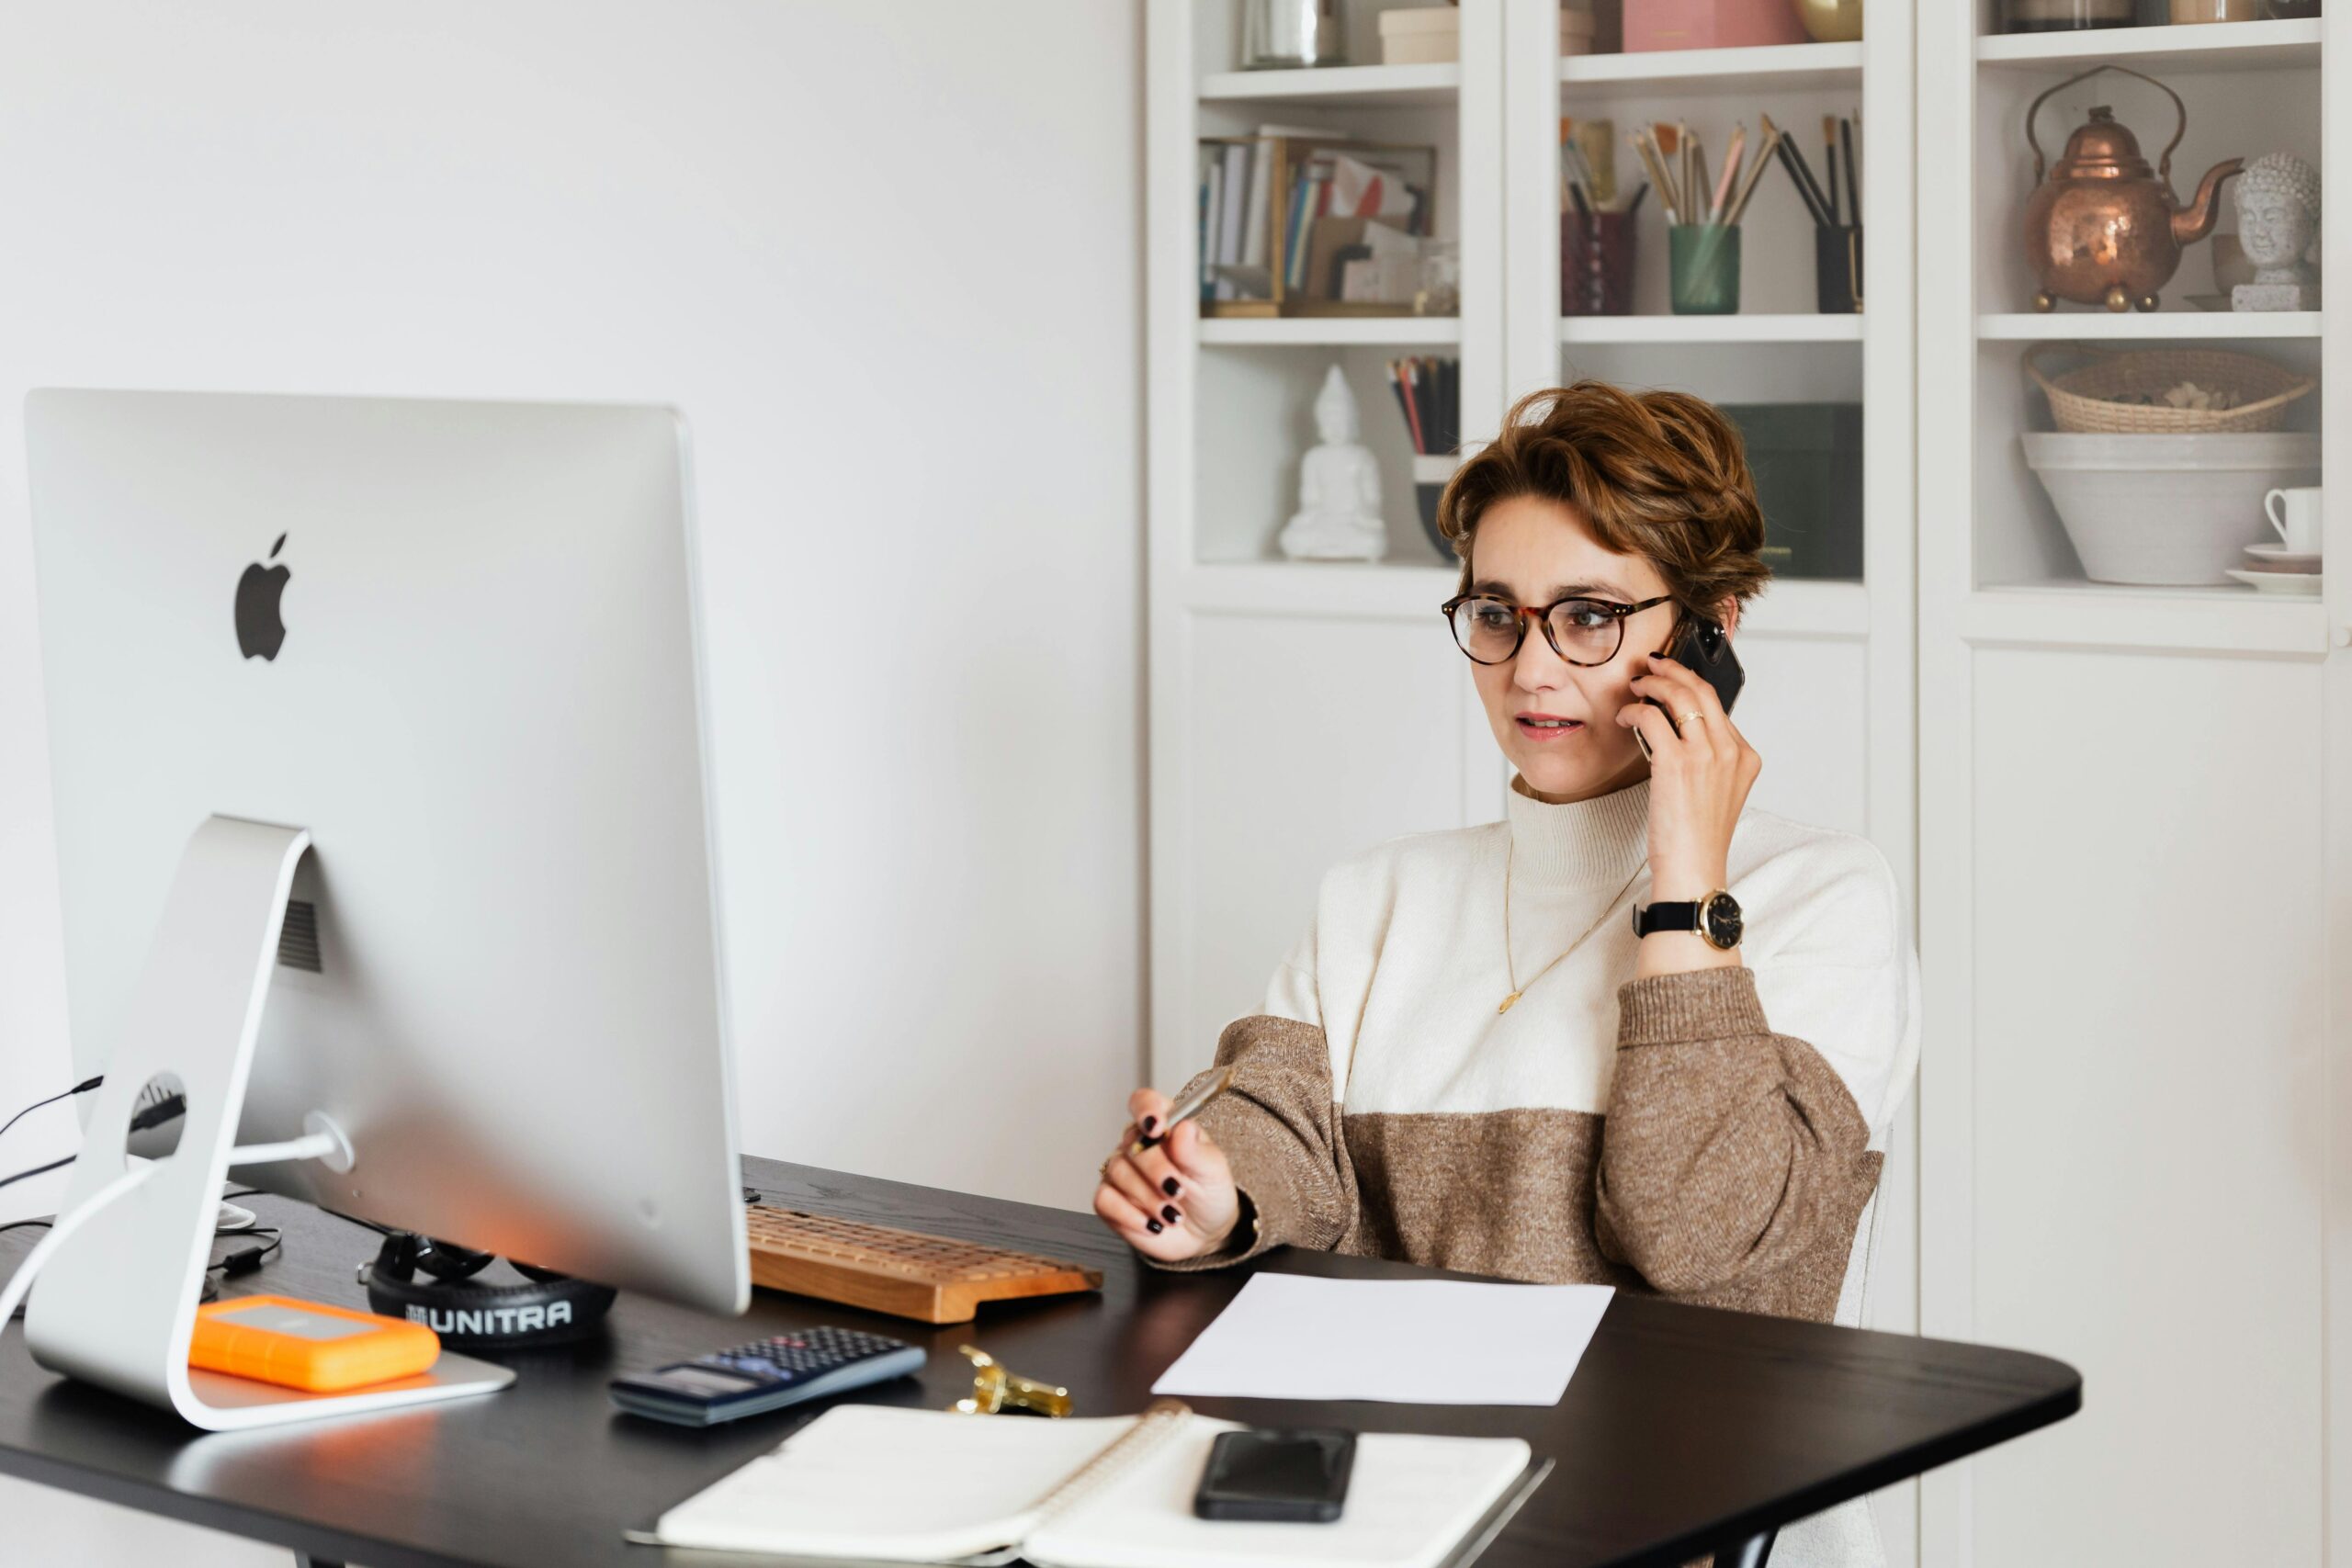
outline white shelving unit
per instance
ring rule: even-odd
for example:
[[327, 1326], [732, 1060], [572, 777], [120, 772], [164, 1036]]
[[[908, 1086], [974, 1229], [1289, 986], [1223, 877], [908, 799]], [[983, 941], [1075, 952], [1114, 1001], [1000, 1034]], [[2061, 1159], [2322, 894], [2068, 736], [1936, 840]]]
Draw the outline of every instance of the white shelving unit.
[[[2103, 60], [2154, 73], [2182, 94], [2191, 118], [2173, 167], [2181, 185], [2225, 157], [2285, 148], [2327, 171], [2352, 166], [2352, 3], [2320, 19], [2009, 37], [1992, 33], [1993, 0], [1874, 5], [1863, 43], [1558, 60], [1551, 0], [1464, 0], [1460, 65], [1238, 73], [1235, 0], [1152, 0], [1148, 85], [1154, 1078], [1173, 1082], [1202, 1060], [1304, 921], [1317, 875], [1340, 855], [1391, 833], [1493, 818], [1501, 770], [1435, 612], [1455, 577], [1419, 534], [1378, 361], [1400, 352], [1459, 352], [1467, 435], [1494, 428], [1512, 396], [1582, 373], [1733, 400], [1858, 398], [1866, 403], [1864, 581], [1774, 583], [1742, 626], [1743, 726], [1769, 759], [1758, 804], [1873, 836], [1915, 892], [1927, 990], [1917, 1124], [1889, 1162], [1872, 1317], [1883, 1325], [2045, 1349], [2083, 1366], [2092, 1393], [2078, 1419], [1880, 1500], [1893, 1563], [1952, 1568], [2111, 1562], [2352, 1564], [2352, 569], [2339, 568], [2316, 602], [2089, 582], [2015, 440], [2047, 416], [2021, 367], [2036, 344], [2237, 344], [2320, 376], [2293, 417], [2332, 453], [2351, 449], [2352, 321], [2352, 204], [2331, 191], [2324, 220], [2324, 309], [2263, 317], [2199, 310], [2210, 247], [2193, 246], [2155, 312], [2034, 311], [2017, 226], [2031, 181], [2020, 120], [2041, 88]], [[1640, 233], [1635, 316], [1564, 319], [1558, 311], [1557, 118], [1689, 118], [1719, 150], [1732, 121], [1766, 110], [1795, 132], [1862, 107], [1869, 310], [1832, 319], [1813, 312], [1809, 229], [1776, 172], [1747, 215], [1743, 314], [1702, 320], [1666, 314], [1656, 201]], [[1465, 309], [1458, 321], [1199, 321], [1193, 289], [1193, 138], [1271, 118], [1440, 144], [1440, 231], [1461, 238]], [[1314, 383], [1336, 361], [1351, 375], [1390, 485], [1393, 558], [1375, 567], [1274, 560], [1271, 542], [1293, 501]], [[2153, 158], [2172, 132], [2154, 90], [2110, 74], [2052, 99], [2042, 137], [2053, 156], [2091, 104], [2110, 101]], [[2352, 560], [2352, 502], [2327, 505], [2328, 554]], [[1375, 2], [1349, 6], [1362, 40]]]
[[[2352, 1250], [2340, 1240], [2352, 1196], [2352, 577], [2339, 565], [2318, 601], [2276, 600], [2237, 588], [2132, 588], [2087, 581], [2016, 438], [2049, 423], [2021, 363], [2043, 341], [2116, 347], [2225, 343], [2318, 374], [2321, 390], [2294, 407], [2290, 427], [2319, 431], [2327, 453], [2347, 450], [2346, 330], [2335, 301], [2352, 299], [2352, 227], [2330, 175], [2352, 161], [2352, 118], [2340, 110], [2352, 5], [2320, 18], [1998, 37], [1988, 0], [1920, 7], [1917, 74], [1920, 936], [1928, 979], [1922, 1109], [1921, 1317], [1926, 1333], [2051, 1350], [2084, 1370], [2085, 1412], [2034, 1443], [1930, 1474], [1922, 1492], [1921, 1562], [1945, 1568], [2071, 1562], [2352, 1563]], [[2211, 289], [2211, 242], [2190, 247], [2155, 312], [2034, 311], [2018, 224], [2032, 185], [2023, 117], [2042, 89], [2104, 61], [2150, 73], [2182, 95], [2189, 118], [2172, 172], [2183, 192], [2222, 158], [2287, 149], [2323, 171], [2324, 310], [2272, 316], [2200, 310], [2187, 297]], [[2041, 115], [2041, 145], [2053, 160], [2093, 104], [2110, 104], [2153, 163], [2173, 133], [2171, 104], [2146, 85], [2109, 73], [2055, 96]], [[2345, 503], [2330, 497], [2326, 553], [2352, 559]], [[2193, 1258], [2192, 1236], [2222, 1237], [2222, 1267]]]
[[[1864, 581], [1777, 581], [1747, 613], [1737, 640], [1750, 676], [1738, 716], [1768, 761], [1758, 805], [1875, 837], [1908, 886], [1914, 857], [1911, 23], [1904, 6], [1876, 6], [1866, 42], [1560, 58], [1555, 0], [1464, 0], [1459, 64], [1240, 73], [1237, 0], [1152, 0], [1147, 58], [1153, 1078], [1176, 1082], [1205, 1061], [1225, 1021], [1256, 1008], [1266, 978], [1307, 917], [1321, 872], [1344, 856], [1396, 833], [1491, 820], [1501, 813], [1504, 771], [1467, 673], [1436, 612], [1456, 585], [1455, 564], [1429, 545], [1413, 508], [1407, 451], [1379, 362], [1404, 353], [1459, 355], [1465, 439], [1495, 430], [1512, 397], [1583, 374], [1740, 401], [1866, 401]], [[1195, 291], [1194, 139], [1273, 121], [1439, 147], [1438, 231], [1460, 239], [1464, 304], [1459, 319], [1200, 319]], [[1640, 118], [1687, 118], [1719, 157], [1734, 123], [1769, 112], [1811, 147], [1822, 116], [1864, 112], [1863, 211], [1888, 217], [1868, 231], [1869, 312], [1825, 315], [1815, 310], [1812, 228], [1781, 169], [1767, 169], [1744, 223], [1742, 312], [1700, 319], [1668, 312], [1663, 205], [1654, 195], [1642, 212], [1634, 316], [1561, 315], [1558, 125], [1563, 114], [1615, 118], [1626, 186], [1642, 177], [1626, 134]], [[1276, 559], [1274, 536], [1293, 507], [1315, 388], [1333, 362], [1347, 372], [1383, 472], [1393, 549], [1377, 566]], [[1916, 1138], [1905, 1127], [1892, 1150], [1873, 1285], [1873, 1322], [1914, 1327]], [[1916, 1488], [1882, 1499], [1896, 1564], [1912, 1562]], [[1361, 58], [1374, 56], [1376, 0], [1345, 6]]]

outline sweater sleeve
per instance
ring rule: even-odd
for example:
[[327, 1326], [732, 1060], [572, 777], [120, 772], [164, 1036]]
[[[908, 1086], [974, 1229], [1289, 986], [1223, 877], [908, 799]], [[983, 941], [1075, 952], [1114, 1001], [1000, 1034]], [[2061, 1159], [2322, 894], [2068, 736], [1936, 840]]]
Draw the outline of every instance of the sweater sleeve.
[[1321, 1028], [1289, 1018], [1260, 1014], [1235, 1021], [1221, 1034], [1215, 1063], [1237, 1068], [1231, 1087], [1200, 1114], [1201, 1124], [1226, 1155], [1242, 1198], [1242, 1218], [1225, 1249], [1158, 1268], [1189, 1270], [1228, 1266], [1285, 1244], [1326, 1249], [1337, 1243], [1354, 1210], [1352, 1180], [1340, 1136], [1326, 1039]]
[[1858, 1215], [1876, 1180], [1881, 1157], [1868, 1149], [1870, 1131], [1843, 1080], [1806, 1042], [1771, 1032], [1758, 998], [1753, 972], [1737, 967], [1650, 976], [1621, 987], [1619, 1047], [1596, 1184], [1596, 1239], [1604, 1256], [1634, 1268], [1662, 1293], [1694, 1294], [1808, 1265], [1830, 1249], [1841, 1271]]

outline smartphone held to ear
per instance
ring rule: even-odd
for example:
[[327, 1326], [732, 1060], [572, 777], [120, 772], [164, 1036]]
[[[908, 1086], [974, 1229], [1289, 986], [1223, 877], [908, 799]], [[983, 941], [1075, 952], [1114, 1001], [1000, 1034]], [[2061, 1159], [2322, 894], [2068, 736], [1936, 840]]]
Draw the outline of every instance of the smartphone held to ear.
[[[1720, 625], [1702, 618], [1687, 616], [1667, 655], [1701, 676], [1713, 688], [1726, 715], [1730, 712], [1744, 682], [1744, 672], [1733, 650], [1730, 637]], [[1635, 737], [1646, 757], [1651, 754], [1647, 739], [1636, 728]], [[1664, 703], [1646, 697], [1642, 700], [1667, 712]], [[1668, 713], [1670, 724], [1675, 716]]]

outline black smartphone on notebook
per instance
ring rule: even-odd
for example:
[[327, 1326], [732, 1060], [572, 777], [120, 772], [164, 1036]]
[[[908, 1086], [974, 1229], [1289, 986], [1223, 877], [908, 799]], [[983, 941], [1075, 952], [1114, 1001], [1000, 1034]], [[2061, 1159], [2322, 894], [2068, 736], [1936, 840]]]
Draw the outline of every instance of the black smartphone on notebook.
[[1205, 1519], [1286, 1522], [1331, 1522], [1340, 1517], [1351, 1470], [1356, 1434], [1340, 1429], [1243, 1430], [1222, 1432], [1214, 1439], [1194, 1501], [1194, 1514]]

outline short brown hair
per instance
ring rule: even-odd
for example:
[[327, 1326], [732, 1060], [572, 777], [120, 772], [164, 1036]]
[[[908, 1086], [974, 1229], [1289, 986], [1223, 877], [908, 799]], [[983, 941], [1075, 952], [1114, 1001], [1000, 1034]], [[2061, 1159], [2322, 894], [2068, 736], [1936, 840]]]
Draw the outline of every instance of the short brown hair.
[[1739, 433], [1715, 407], [1698, 397], [1669, 391], [1630, 392], [1603, 381], [1586, 379], [1526, 395], [1511, 407], [1496, 439], [1462, 463], [1439, 501], [1438, 525], [1463, 561], [1462, 591], [1470, 586], [1472, 548], [1478, 522], [1492, 503], [1521, 496], [1551, 500], [1573, 508], [1604, 548], [1650, 559], [1680, 606], [1712, 617], [1727, 596], [1744, 604], [1763, 588], [1770, 574], [1760, 557], [1764, 525]]

